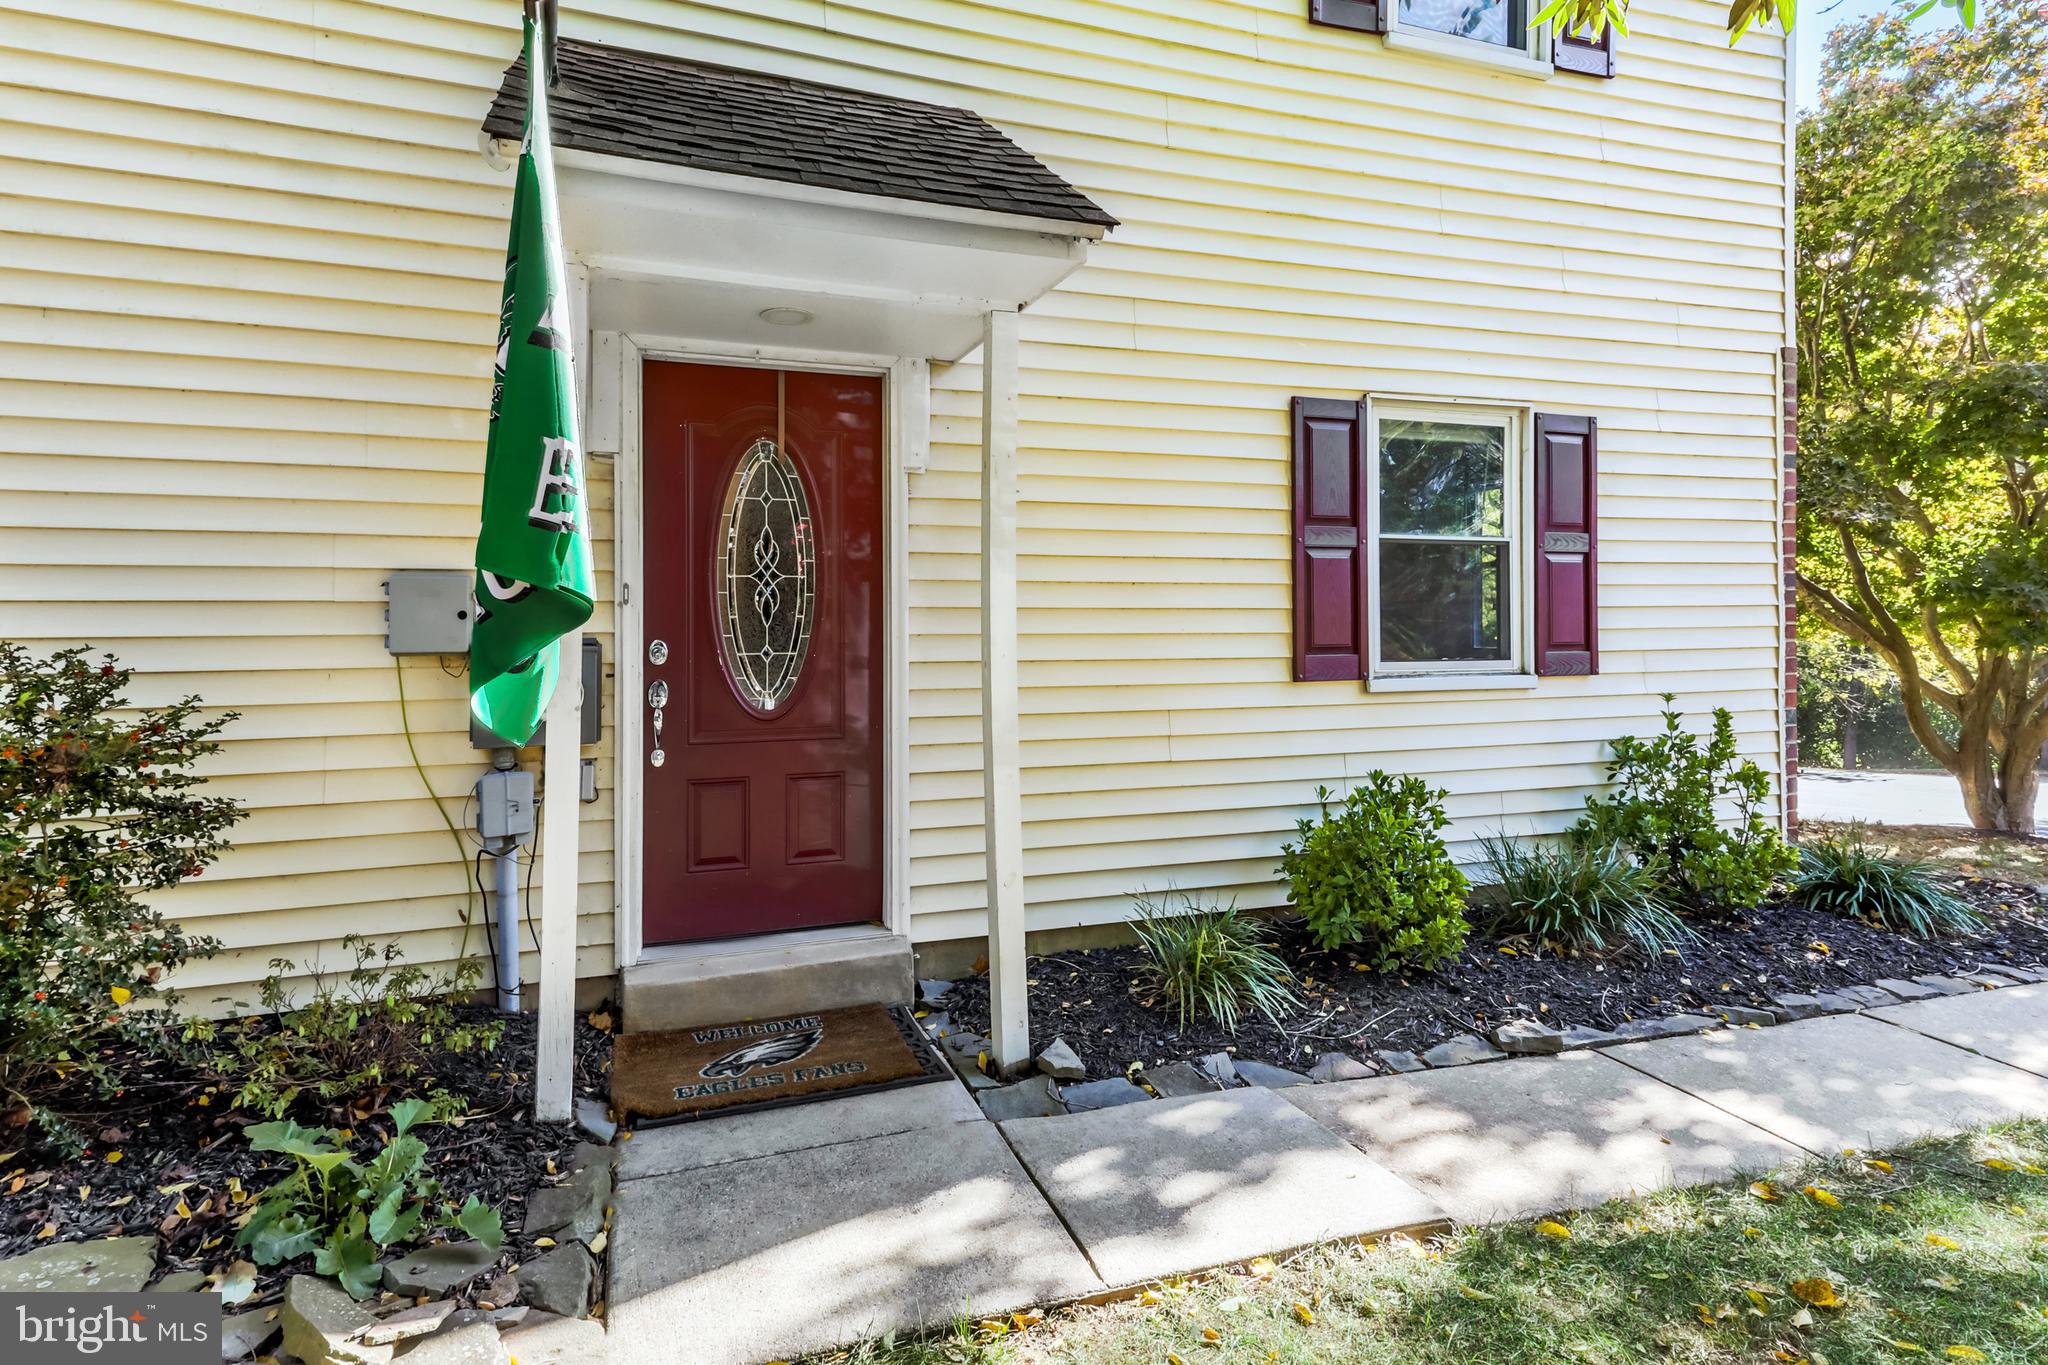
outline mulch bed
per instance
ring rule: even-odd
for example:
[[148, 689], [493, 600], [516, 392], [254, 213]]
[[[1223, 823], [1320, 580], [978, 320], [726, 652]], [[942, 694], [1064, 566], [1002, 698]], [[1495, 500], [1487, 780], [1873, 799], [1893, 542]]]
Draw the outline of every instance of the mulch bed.
[[[1135, 945], [1032, 957], [1028, 968], [1031, 1037], [1040, 1048], [1061, 1036], [1082, 1056], [1091, 1079], [1122, 1076], [1130, 1064], [1191, 1060], [1217, 1052], [1305, 1071], [1323, 1052], [1340, 1051], [1360, 1058], [1378, 1049], [1422, 1050], [1460, 1034], [1483, 1032], [1516, 1017], [1532, 1017], [1561, 1028], [1582, 1025], [1608, 1030], [1624, 1022], [1734, 1004], [1763, 1005], [1772, 997], [1930, 974], [1956, 974], [1983, 963], [2048, 964], [2048, 910], [2029, 888], [1976, 878], [1942, 879], [1989, 917], [1982, 932], [1926, 942], [1781, 899], [1743, 918], [1692, 920], [1703, 940], [1676, 956], [1556, 954], [1520, 938], [1499, 938], [1475, 929], [1461, 955], [1435, 972], [1373, 973], [1348, 952], [1316, 949], [1298, 918], [1274, 922], [1274, 947], [1296, 972], [1303, 1005], [1276, 1025], [1254, 1014], [1233, 1035], [1202, 1017], [1181, 1025], [1169, 1011], [1139, 996], [1131, 982], [1144, 957]], [[985, 1033], [989, 1022], [986, 976], [959, 981], [942, 1005], [954, 1025]]]
[[[108, 1058], [126, 1082], [123, 1094], [108, 1101], [83, 1091], [75, 1102], [55, 1104], [90, 1142], [86, 1152], [72, 1159], [36, 1143], [33, 1131], [0, 1136], [0, 1260], [52, 1242], [155, 1233], [159, 1238], [159, 1272], [212, 1270], [244, 1255], [233, 1247], [236, 1219], [251, 1206], [231, 1200], [230, 1181], [257, 1194], [291, 1171], [290, 1157], [251, 1151], [239, 1133], [268, 1117], [232, 1107], [233, 1088], [175, 1063], [126, 1055]], [[456, 1204], [472, 1194], [501, 1208], [507, 1233], [506, 1248], [517, 1260], [533, 1249], [520, 1236], [525, 1198], [536, 1185], [549, 1182], [549, 1162], [564, 1173], [581, 1134], [573, 1125], [535, 1124], [530, 1114], [536, 1023], [532, 1013], [510, 1018], [494, 1052], [438, 1055], [430, 1082], [468, 1099], [469, 1109], [457, 1122], [424, 1124], [411, 1130], [430, 1147], [429, 1169]], [[604, 1096], [612, 1039], [579, 1013], [574, 1043], [576, 1093]], [[259, 1271], [256, 1293], [245, 1307], [272, 1299], [291, 1274], [310, 1269], [311, 1257]], [[358, 1156], [372, 1156], [391, 1127], [381, 1112], [355, 1126]], [[346, 1119], [310, 1104], [290, 1116], [309, 1126], [348, 1127]], [[487, 1018], [488, 1006], [463, 1006], [460, 1012]]]

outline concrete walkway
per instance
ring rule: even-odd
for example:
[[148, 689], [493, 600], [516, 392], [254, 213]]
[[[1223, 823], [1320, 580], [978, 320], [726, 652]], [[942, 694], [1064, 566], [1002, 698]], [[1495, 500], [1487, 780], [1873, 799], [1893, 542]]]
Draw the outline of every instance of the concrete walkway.
[[608, 1334], [613, 1362], [759, 1365], [892, 1330], [905, 1331], [1095, 1295], [1323, 1241], [1558, 1211], [1655, 1189], [1765, 1171], [1847, 1147], [1866, 1150], [1989, 1122], [2048, 1114], [2048, 986], [2032, 984], [1758, 1028], [1738, 1028], [1577, 1053], [1277, 1090], [1249, 1088], [1052, 1117], [990, 1123], [963, 1088], [948, 1082], [644, 1131], [623, 1146], [611, 1245]]

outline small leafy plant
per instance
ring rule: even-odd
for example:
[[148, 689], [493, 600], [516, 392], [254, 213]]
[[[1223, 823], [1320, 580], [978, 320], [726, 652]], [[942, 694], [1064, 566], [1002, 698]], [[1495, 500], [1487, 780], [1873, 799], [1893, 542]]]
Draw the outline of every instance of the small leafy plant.
[[1457, 954], [1469, 930], [1464, 914], [1468, 883], [1450, 856], [1440, 832], [1449, 822], [1442, 805], [1445, 793], [1412, 776], [1393, 776], [1375, 769], [1332, 810], [1328, 788], [1317, 788], [1320, 820], [1298, 820], [1298, 842], [1283, 845], [1280, 871], [1316, 942], [1326, 950], [1355, 946], [1364, 949], [1373, 966], [1384, 969], [1403, 962], [1429, 968]]
[[[298, 969], [291, 959], [274, 959], [260, 989], [261, 1004], [275, 1016], [255, 1015], [220, 1023], [197, 1018], [187, 1024], [187, 1037], [211, 1046], [213, 1069], [236, 1088], [235, 1103], [280, 1118], [305, 1094], [327, 1107], [352, 1106], [365, 1114], [381, 1107], [387, 1095], [420, 1089], [431, 1048], [458, 1053], [496, 1048], [505, 1027], [502, 1019], [465, 1020], [450, 1002], [473, 991], [481, 980], [481, 962], [467, 957], [450, 972], [437, 974], [405, 962], [397, 942], [380, 945], [350, 934], [341, 943], [355, 963], [341, 980], [310, 967], [311, 992], [304, 1004], [295, 1004], [285, 980]], [[425, 1092], [445, 1114], [459, 1101], [437, 1087]]]
[[[1716, 707], [1711, 734], [1705, 740], [1685, 730], [1672, 694], [1665, 694], [1664, 732], [1648, 740], [1625, 735], [1614, 740], [1609, 776], [1616, 789], [1607, 797], [1587, 797], [1585, 814], [1569, 833], [1573, 842], [1584, 849], [1618, 844], [1650, 871], [1664, 899], [1683, 908], [1753, 909], [1764, 900], [1777, 880], [1794, 869], [1797, 857], [1767, 820], [1762, 809], [1770, 791], [1769, 777], [1751, 760], [1738, 760], [1731, 713]], [[1717, 807], [1724, 802], [1732, 810], [1732, 823], [1722, 824]]]
[[1810, 907], [1859, 919], [1923, 939], [1975, 929], [1980, 923], [1978, 912], [1935, 882], [1926, 863], [1888, 858], [1870, 843], [1863, 827], [1852, 823], [1840, 836], [1807, 841], [1799, 848], [1799, 868], [1794, 884], [1797, 893]]
[[1697, 939], [1695, 932], [1660, 898], [1652, 872], [1613, 844], [1543, 844], [1488, 835], [1480, 840], [1502, 903], [1496, 923], [1500, 929], [1575, 948], [1602, 951], [1633, 945], [1650, 954], [1680, 948]]
[[76, 1147], [76, 1137], [43, 1102], [62, 1078], [79, 1075], [105, 1094], [112, 1086], [101, 1050], [116, 1043], [156, 1051], [168, 1040], [162, 1011], [145, 1008], [163, 979], [189, 960], [217, 952], [217, 940], [191, 935], [141, 897], [196, 877], [229, 846], [224, 834], [244, 813], [231, 799], [198, 794], [204, 779], [190, 770], [221, 747], [214, 739], [236, 713], [201, 720], [196, 696], [163, 708], [131, 708], [125, 700], [132, 672], [74, 647], [40, 659], [14, 643], [0, 641], [0, 1134], [33, 1121], [62, 1147]]
[[252, 1126], [245, 1131], [253, 1151], [283, 1153], [295, 1159], [294, 1172], [265, 1192], [235, 1240], [258, 1266], [274, 1266], [313, 1252], [316, 1273], [333, 1277], [357, 1300], [368, 1298], [382, 1281], [378, 1257], [385, 1248], [409, 1244], [445, 1221], [494, 1250], [504, 1241], [500, 1212], [471, 1195], [461, 1207], [442, 1202], [438, 1221], [429, 1223], [430, 1210], [442, 1191], [425, 1169], [428, 1146], [409, 1130], [432, 1113], [430, 1103], [410, 1098], [390, 1108], [393, 1131], [376, 1157], [365, 1164], [356, 1160], [339, 1131], [304, 1127], [289, 1119]]
[[1183, 893], [1181, 910], [1174, 911], [1142, 894], [1133, 897], [1141, 915], [1132, 925], [1148, 958], [1137, 974], [1136, 984], [1143, 993], [1162, 997], [1175, 1009], [1181, 1028], [1193, 1017], [1203, 1014], [1234, 1034], [1244, 1010], [1254, 1009], [1274, 1021], [1295, 1003], [1290, 970], [1269, 945], [1265, 923], [1239, 910], [1234, 902], [1208, 910]]

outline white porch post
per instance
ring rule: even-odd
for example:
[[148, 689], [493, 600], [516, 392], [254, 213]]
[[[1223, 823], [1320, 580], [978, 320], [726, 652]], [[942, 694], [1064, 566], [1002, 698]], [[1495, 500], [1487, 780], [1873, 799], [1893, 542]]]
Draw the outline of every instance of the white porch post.
[[581, 777], [582, 631], [566, 633], [559, 641], [557, 685], [546, 712], [547, 739], [543, 764], [544, 798], [541, 844], [542, 860], [535, 1115], [542, 1122], [567, 1122], [572, 1115], [574, 999], [575, 988]]
[[1018, 496], [1017, 451], [1018, 313], [1006, 310], [986, 314], [983, 351], [981, 527], [981, 636], [984, 797], [992, 1060], [1005, 1073], [1028, 1063], [1031, 1055], [1026, 991], [1019, 733], [1018, 729], [1017, 542]]

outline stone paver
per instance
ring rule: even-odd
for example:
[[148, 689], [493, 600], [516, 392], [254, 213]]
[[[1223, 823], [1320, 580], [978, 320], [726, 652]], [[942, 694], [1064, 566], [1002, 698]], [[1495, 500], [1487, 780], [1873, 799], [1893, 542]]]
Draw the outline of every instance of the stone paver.
[[620, 1182], [735, 1161], [980, 1118], [974, 1099], [961, 1086], [941, 1081], [860, 1094], [796, 1106], [743, 1112], [724, 1117], [638, 1130], [622, 1148], [616, 1174]]
[[1817, 1154], [1889, 1146], [1927, 1136], [2048, 1111], [2048, 1082], [1882, 1021], [1859, 1015], [1835, 1015], [1764, 1030], [1726, 1030], [1692, 1037], [1631, 1044], [1607, 1054]]
[[1294, 1090], [1285, 1097], [1306, 1113], [1429, 1194], [1460, 1222], [1482, 1222], [1593, 1205], [1617, 1196], [1721, 1179], [1740, 1171], [1761, 1171], [1804, 1156], [1794, 1146], [1612, 1060], [1626, 1049], [1514, 1060], [1510, 1065], [1454, 1068]]
[[[981, 1316], [1099, 1292], [1104, 1288], [992, 1124], [974, 1119], [625, 1180], [616, 1196], [607, 1315], [613, 1360], [686, 1359], [693, 1365], [750, 1365], [831, 1347], [866, 1335], [948, 1324], [964, 1313]], [[764, 1112], [788, 1121], [845, 1101]], [[675, 1131], [693, 1134], [708, 1125], [691, 1123]]]
[[1966, 996], [1942, 997], [1873, 1011], [1871, 1016], [2043, 1076], [2048, 1076], [2048, 986], [2031, 985]]
[[1436, 1203], [1320, 1126], [1282, 1097], [1296, 1092], [1250, 1088], [1050, 1118], [1018, 1120], [1000, 1127], [1106, 1283], [1129, 1285], [1323, 1241], [1426, 1227], [1444, 1220]]

